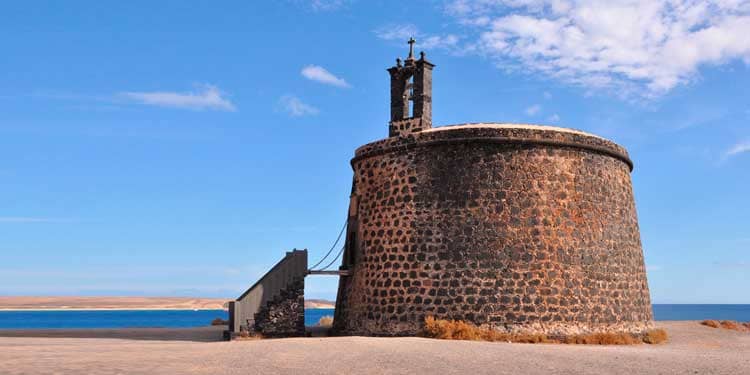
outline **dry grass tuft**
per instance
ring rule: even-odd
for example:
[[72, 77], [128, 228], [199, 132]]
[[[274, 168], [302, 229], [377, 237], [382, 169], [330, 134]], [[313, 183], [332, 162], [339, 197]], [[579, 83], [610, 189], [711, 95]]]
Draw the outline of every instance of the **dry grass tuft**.
[[715, 328], [720, 328], [738, 331], [743, 332], [750, 332], [750, 322], [744, 323], [728, 320], [716, 321], [718, 320], [703, 320], [700, 324], [710, 327]]
[[648, 344], [658, 344], [668, 341], [668, 336], [666, 330], [662, 329], [654, 329], [646, 332], [642, 339], [642, 341]]
[[625, 333], [593, 333], [595, 334], [579, 335], [567, 337], [563, 342], [567, 344], [603, 345], [629, 345], [640, 344], [641, 341], [632, 335]]
[[243, 341], [248, 340], [257, 340], [264, 339], [264, 338], [261, 334], [254, 332], [243, 331], [245, 330], [239, 332], [239, 335], [235, 337], [235, 340], [239, 340]]
[[333, 317], [331, 316], [324, 316], [320, 318], [316, 325], [316, 326], [323, 327], [331, 327], [333, 323]]
[[425, 320], [423, 336], [432, 338], [454, 340], [491, 341], [500, 341], [518, 343], [555, 343], [601, 345], [630, 345], [644, 343], [655, 344], [667, 341], [667, 333], [662, 329], [655, 329], [647, 332], [642, 338], [626, 333], [599, 333], [595, 334], [570, 336], [560, 340], [550, 338], [542, 334], [514, 334], [501, 332], [490, 329], [484, 329], [463, 321], [436, 319], [429, 315]]
[[211, 323], [212, 326], [227, 325], [229, 324], [228, 320], [225, 320], [220, 318], [216, 318], [212, 320]]

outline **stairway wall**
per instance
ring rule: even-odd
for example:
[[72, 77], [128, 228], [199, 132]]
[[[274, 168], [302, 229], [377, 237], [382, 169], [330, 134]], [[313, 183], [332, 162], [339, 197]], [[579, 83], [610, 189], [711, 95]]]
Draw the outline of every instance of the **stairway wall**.
[[289, 284], [287, 288], [283, 289], [278, 297], [263, 306], [255, 316], [255, 323], [254, 327], [255, 331], [267, 337], [284, 337], [305, 336], [304, 303], [304, 278], [300, 278]]
[[[298, 330], [297, 325], [301, 318], [302, 333], [304, 333], [304, 279], [307, 274], [307, 250], [295, 250], [290, 252], [244, 293], [234, 301], [229, 302], [229, 329], [227, 334], [230, 338], [237, 334], [257, 330], [257, 327], [263, 327], [269, 336], [282, 336], [281, 332], [290, 332], [290, 335], [297, 335]], [[278, 330], [272, 326], [279, 326]], [[256, 322], [256, 318], [261, 320]]]

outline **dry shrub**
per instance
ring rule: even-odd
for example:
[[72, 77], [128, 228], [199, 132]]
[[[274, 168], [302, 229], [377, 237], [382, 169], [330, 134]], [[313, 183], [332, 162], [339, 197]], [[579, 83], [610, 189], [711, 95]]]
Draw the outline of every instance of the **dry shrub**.
[[715, 320], [705, 320], [700, 323], [700, 324], [713, 328], [719, 328], [720, 326], [720, 322]]
[[744, 324], [735, 321], [723, 320], [725, 321], [721, 321], [721, 327], [727, 329], [739, 331], [743, 331], [746, 329], [745, 328]]
[[654, 329], [646, 332], [642, 339], [642, 341], [648, 344], [658, 344], [668, 341], [668, 336], [666, 330], [662, 329]]
[[595, 334], [570, 336], [560, 340], [551, 338], [542, 334], [512, 334], [489, 329], [484, 329], [463, 321], [436, 319], [429, 315], [425, 320], [423, 336], [432, 338], [453, 340], [494, 341], [500, 341], [518, 343], [556, 343], [602, 345], [630, 345], [643, 343], [656, 344], [666, 341], [667, 335], [663, 329], [657, 329], [649, 331], [641, 338], [625, 333], [599, 333]]
[[225, 320], [220, 318], [216, 318], [212, 320], [211, 323], [212, 326], [227, 325], [229, 324], [228, 320]]
[[239, 335], [234, 339], [237, 340], [243, 341], [248, 340], [259, 340], [264, 338], [261, 334], [254, 332], [250, 332], [244, 330], [239, 332]]
[[429, 315], [425, 320], [424, 334], [427, 337], [442, 339], [459, 340], [483, 340], [483, 338], [479, 328], [471, 324], [461, 321], [436, 319]]
[[630, 345], [639, 344], [642, 342], [631, 334], [623, 333], [593, 333], [593, 334], [569, 336], [564, 341], [565, 343], [570, 344], [601, 345]]
[[331, 327], [333, 323], [333, 317], [331, 316], [324, 316], [320, 318], [316, 325], [320, 327]]
[[495, 341], [507, 341], [515, 343], [527, 343], [531, 344], [542, 343], [559, 343], [559, 341], [548, 338], [545, 334], [515, 334], [511, 335], [503, 334], [507, 337], [506, 339], [494, 340]]
[[720, 328], [738, 331], [745, 332], [750, 331], [750, 322], [744, 323], [728, 320], [716, 321], [718, 320], [705, 320], [700, 323], [713, 328]]

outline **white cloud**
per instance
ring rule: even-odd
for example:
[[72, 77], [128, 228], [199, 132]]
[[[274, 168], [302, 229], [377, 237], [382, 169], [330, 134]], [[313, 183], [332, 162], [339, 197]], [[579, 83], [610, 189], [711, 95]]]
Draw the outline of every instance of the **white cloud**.
[[744, 141], [746, 142], [741, 142], [737, 144], [736, 144], [725, 152], [723, 156], [725, 160], [726, 159], [743, 153], [750, 152], [750, 141]]
[[424, 33], [419, 30], [414, 24], [391, 24], [377, 28], [374, 32], [377, 37], [384, 40], [402, 42], [406, 45], [407, 40], [412, 37], [416, 40], [415, 47], [423, 49], [452, 49], [456, 48], [460, 38], [453, 34], [439, 35]]
[[492, 58], [503, 68], [542, 74], [571, 83], [594, 89], [611, 89], [631, 95], [650, 97], [658, 96], [695, 79], [701, 66], [723, 64], [733, 60], [741, 60], [750, 65], [750, 0], [614, 0], [605, 2], [594, 0], [455, 0], [447, 3], [447, 13], [476, 32], [476, 51]]
[[203, 85], [199, 91], [193, 92], [164, 92], [160, 91], [150, 92], [124, 92], [119, 94], [119, 96], [142, 104], [166, 107], [179, 108], [195, 110], [208, 110], [235, 111], [235, 107], [229, 100], [224, 97], [222, 92], [215, 86], [211, 85]]
[[541, 106], [537, 104], [535, 104], [525, 109], [525, 111], [526, 115], [530, 116], [534, 116], [540, 112], [541, 110]]
[[547, 118], [547, 121], [551, 123], [555, 123], [559, 122], [560, 118], [558, 114], [553, 114]]
[[458, 36], [451, 34], [443, 36], [435, 35], [421, 37], [422, 41], [418, 41], [420, 48], [427, 49], [438, 49], [442, 48], [444, 49], [456, 47], [459, 40]]
[[375, 35], [379, 38], [385, 40], [403, 40], [405, 44], [409, 37], [416, 37], [419, 33], [419, 32], [416, 26], [412, 24], [392, 24], [390, 25], [386, 25], [379, 28], [374, 31]]
[[552, 98], [552, 94], [548, 91], [544, 91], [543, 95], [544, 99], [547, 99], [548, 100]]
[[294, 96], [290, 95], [285, 95], [280, 98], [279, 103], [283, 111], [287, 113], [292, 116], [297, 117], [309, 115], [315, 115], [319, 113], [318, 109], [310, 105], [303, 102], [298, 98]]
[[347, 88], [351, 87], [345, 80], [334, 75], [324, 68], [320, 66], [314, 65], [308, 65], [302, 69], [301, 74], [307, 79], [330, 85], [343, 88]]

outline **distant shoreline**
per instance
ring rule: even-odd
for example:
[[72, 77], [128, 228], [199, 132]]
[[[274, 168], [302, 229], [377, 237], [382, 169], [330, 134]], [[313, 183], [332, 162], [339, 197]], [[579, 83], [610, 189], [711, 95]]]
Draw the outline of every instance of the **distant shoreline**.
[[[177, 311], [226, 310], [226, 303], [232, 299], [180, 297], [127, 297], [105, 296], [101, 297], [79, 296], [40, 297], [36, 296], [0, 296], [0, 311], [129, 311], [146, 311], [173, 310]], [[305, 300], [305, 309], [331, 309], [335, 307], [335, 302], [319, 299]]]
[[[198, 308], [194, 309], [190, 308], [0, 308], [0, 312], [40, 311], [203, 311], [228, 310], [225, 308]], [[317, 306], [311, 307], [306, 306], [305, 310], [315, 310], [334, 309], [334, 306], [328, 307]]]
[[9, 312], [32, 311], [203, 311], [226, 310], [225, 308], [159, 308], [157, 307], [153, 308], [150, 307], [146, 308], [0, 308], [0, 312], [8, 311]]

